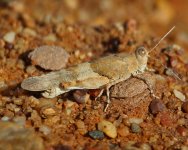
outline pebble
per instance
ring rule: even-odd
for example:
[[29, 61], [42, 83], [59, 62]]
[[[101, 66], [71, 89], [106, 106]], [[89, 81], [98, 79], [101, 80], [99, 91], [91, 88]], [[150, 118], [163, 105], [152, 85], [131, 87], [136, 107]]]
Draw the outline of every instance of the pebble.
[[182, 110], [186, 113], [188, 113], [188, 102], [184, 102], [182, 105]]
[[41, 112], [42, 116], [42, 117], [46, 118], [47, 117], [54, 116], [56, 114], [56, 110], [55, 112], [54, 108], [42, 108]]
[[69, 100], [68, 100], [63, 103], [63, 104], [65, 108], [65, 112], [68, 116], [69, 115], [72, 113], [73, 107], [75, 103], [76, 102], [73, 102]]
[[139, 125], [135, 123], [132, 123], [131, 126], [131, 131], [134, 133], [140, 133], [141, 131], [141, 129]]
[[7, 33], [3, 36], [4, 41], [9, 43], [13, 43], [15, 40], [16, 33], [12, 31], [11, 31]]
[[89, 100], [90, 95], [88, 94], [86, 90], [76, 90], [73, 94], [73, 96], [76, 102], [84, 104], [85, 103]]
[[93, 130], [95, 131], [91, 131], [88, 133], [90, 137], [94, 138], [92, 139], [97, 139], [102, 140], [104, 137], [104, 133], [103, 132], [98, 130]]
[[179, 91], [175, 89], [174, 88], [173, 92], [176, 97], [177, 98], [184, 102], [185, 102], [185, 95]]
[[112, 138], [116, 138], [117, 134], [117, 130], [115, 126], [115, 125], [108, 121], [104, 120], [102, 120], [102, 121], [98, 123], [98, 130], [99, 130], [105, 133], [108, 137]]
[[123, 126], [123, 127], [118, 128], [118, 134], [123, 137], [124, 137], [128, 136], [130, 132], [129, 133], [129, 128], [127, 126]]
[[160, 124], [163, 126], [169, 127], [173, 125], [173, 121], [171, 115], [167, 112], [163, 112], [156, 117], [159, 117], [160, 119]]
[[38, 106], [40, 104], [39, 99], [35, 98], [34, 96], [30, 96], [26, 102], [27, 102], [30, 107], [34, 108]]
[[152, 114], [156, 114], [164, 110], [165, 108], [165, 106], [162, 101], [158, 100], [152, 100], [152, 102], [151, 102], [149, 107], [150, 111]]
[[59, 70], [65, 67], [68, 61], [69, 57], [69, 55], [63, 48], [55, 46], [42, 46], [34, 49], [35, 50], [31, 52], [28, 57], [31, 59], [33, 64], [36, 65], [37, 65], [44, 69], [49, 70]]
[[128, 121], [130, 123], [134, 123], [139, 124], [143, 122], [143, 119], [141, 118], [129, 118]]
[[35, 66], [29, 66], [26, 68], [26, 72], [31, 75], [32, 74], [37, 70]]
[[58, 39], [57, 38], [54, 34], [50, 34], [44, 37], [44, 41], [47, 41], [54, 42]]
[[185, 127], [181, 126], [178, 126], [176, 129], [178, 133], [182, 136], [187, 136], [188, 131]]
[[45, 135], [47, 135], [51, 133], [51, 129], [47, 126], [46, 125], [42, 125], [39, 127], [39, 131], [43, 133]]
[[9, 121], [10, 119], [11, 118], [7, 116], [3, 116], [1, 119], [1, 121]]
[[37, 35], [36, 31], [30, 28], [25, 28], [23, 31], [24, 35], [28, 35], [34, 37], [38, 36]]
[[14, 100], [13, 98], [13, 103], [19, 106], [23, 104], [24, 101], [22, 100], [24, 99], [16, 98]]

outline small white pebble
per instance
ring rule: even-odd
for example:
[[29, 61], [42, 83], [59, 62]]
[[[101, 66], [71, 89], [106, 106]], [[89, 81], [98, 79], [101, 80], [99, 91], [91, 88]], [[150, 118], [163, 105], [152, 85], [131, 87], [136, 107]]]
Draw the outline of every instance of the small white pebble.
[[54, 34], [50, 34], [48, 35], [43, 38], [44, 40], [45, 41], [49, 41], [54, 42], [58, 39], [57, 38]]
[[38, 36], [37, 35], [36, 31], [30, 28], [25, 28], [23, 31], [24, 34], [34, 37]]
[[185, 95], [179, 91], [175, 89], [174, 88], [173, 92], [176, 97], [182, 101], [185, 102]]
[[4, 41], [8, 42], [9, 43], [13, 43], [15, 39], [16, 33], [12, 31], [11, 31], [7, 33], [3, 36]]
[[50, 134], [51, 130], [48, 126], [42, 125], [41, 127], [40, 125], [39, 131], [43, 133], [45, 135], [46, 135]]
[[139, 124], [143, 122], [143, 119], [141, 118], [130, 118], [129, 117], [128, 122], [132, 124], [132, 123]]
[[115, 126], [115, 125], [108, 121], [104, 120], [102, 120], [102, 121], [98, 123], [98, 130], [99, 130], [105, 133], [108, 137], [112, 138], [116, 138], [117, 134], [117, 130]]
[[4, 115], [1, 119], [1, 121], [9, 121], [11, 119], [9, 117], [5, 116]]

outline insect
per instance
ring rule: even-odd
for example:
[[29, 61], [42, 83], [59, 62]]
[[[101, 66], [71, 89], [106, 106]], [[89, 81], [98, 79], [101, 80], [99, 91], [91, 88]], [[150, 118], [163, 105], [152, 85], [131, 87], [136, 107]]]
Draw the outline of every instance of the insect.
[[[173, 26], [169, 32], [164, 35], [161, 39], [152, 49], [148, 51], [143, 47], [139, 47], [132, 53], [124, 53], [114, 54], [104, 57], [95, 60], [91, 62], [82, 63], [72, 67], [43, 75], [40, 76], [30, 77], [26, 79], [21, 83], [21, 87], [26, 90], [33, 91], [43, 91], [42, 95], [47, 98], [52, 98], [64, 93], [77, 89], [101, 89], [101, 93], [97, 96], [100, 97], [106, 88], [107, 100], [107, 104], [104, 111], [106, 111], [110, 102], [110, 95], [109, 90], [111, 86], [128, 79], [130, 77], [145, 72], [147, 69], [147, 63], [150, 52], [157, 47], [157, 46], [174, 28]], [[152, 89], [150, 89], [151, 94], [154, 96]]]

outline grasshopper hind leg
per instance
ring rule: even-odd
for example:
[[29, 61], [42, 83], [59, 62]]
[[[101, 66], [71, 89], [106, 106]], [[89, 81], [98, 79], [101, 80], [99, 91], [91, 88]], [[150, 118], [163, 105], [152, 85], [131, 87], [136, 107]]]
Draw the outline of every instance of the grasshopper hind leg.
[[104, 112], [106, 112], [108, 108], [110, 103], [111, 103], [110, 98], [110, 89], [111, 85], [110, 85], [106, 87], [106, 91], [107, 99], [107, 103], [105, 107]]
[[104, 92], [104, 88], [103, 90], [102, 88], [100, 92], [95, 99], [95, 101], [101, 97]]

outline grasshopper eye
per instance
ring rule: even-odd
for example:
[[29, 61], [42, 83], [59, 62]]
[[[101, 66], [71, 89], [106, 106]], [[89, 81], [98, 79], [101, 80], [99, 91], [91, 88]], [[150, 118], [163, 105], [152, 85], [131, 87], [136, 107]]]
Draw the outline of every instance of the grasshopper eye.
[[136, 49], [136, 53], [141, 56], [145, 56], [147, 54], [147, 50], [143, 47], [140, 47]]

